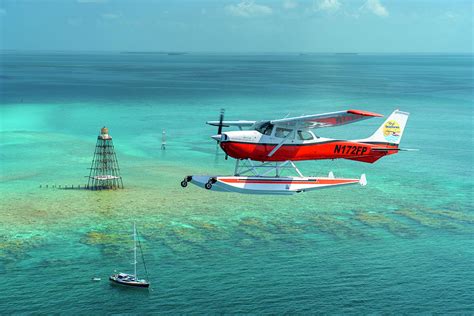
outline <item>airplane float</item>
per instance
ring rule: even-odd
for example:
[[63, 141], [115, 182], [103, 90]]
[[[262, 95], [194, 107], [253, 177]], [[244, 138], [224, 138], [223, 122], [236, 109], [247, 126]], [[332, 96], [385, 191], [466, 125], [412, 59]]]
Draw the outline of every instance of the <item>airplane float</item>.
[[[295, 117], [264, 121], [224, 121], [222, 111], [219, 121], [208, 121], [207, 125], [218, 126], [218, 134], [211, 137], [217, 141], [226, 155], [236, 159], [235, 171], [233, 176], [224, 176], [194, 175], [186, 176], [181, 183], [181, 187], [186, 187], [189, 182], [209, 190], [225, 192], [232, 192], [256, 194], [291, 194], [326, 188], [356, 184], [364, 186], [368, 183], [364, 173], [359, 179], [343, 178], [336, 178], [331, 171], [327, 177], [305, 177], [295, 165], [294, 161], [333, 159], [346, 159], [368, 163], [372, 163], [385, 156], [397, 153], [402, 150], [409, 150], [399, 148], [399, 144], [410, 113], [395, 110], [379, 128], [369, 138], [353, 140], [343, 140], [324, 138], [314, 133], [315, 129], [344, 125], [375, 117], [383, 117], [381, 114], [358, 110], [345, 110], [336, 112]], [[235, 131], [222, 132], [222, 128], [234, 126], [240, 129]], [[289, 170], [293, 172], [293, 176], [281, 174]]]

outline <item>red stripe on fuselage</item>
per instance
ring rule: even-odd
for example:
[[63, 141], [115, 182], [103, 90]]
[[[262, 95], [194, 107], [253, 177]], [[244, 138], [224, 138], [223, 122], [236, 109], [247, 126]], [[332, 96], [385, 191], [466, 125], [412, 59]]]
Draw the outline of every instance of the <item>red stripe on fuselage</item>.
[[249, 143], [228, 141], [219, 143], [226, 154], [236, 159], [250, 159], [256, 161], [283, 161], [290, 160], [294, 161], [309, 160], [336, 159], [349, 159], [362, 161], [371, 163], [386, 155], [397, 153], [396, 151], [372, 151], [371, 148], [398, 148], [398, 145], [383, 143], [372, 144], [368, 143], [361, 143], [346, 141], [335, 141], [298, 145], [283, 145], [270, 157], [267, 155], [278, 145], [274, 144]]
[[218, 182], [219, 181], [226, 183], [233, 183], [256, 184], [336, 184], [355, 183], [360, 180], [354, 179], [323, 179], [300, 181], [302, 180], [296, 180], [292, 181], [292, 180], [285, 181], [271, 180], [249, 179], [239, 179], [231, 178], [233, 179], [223, 178], [218, 178]]

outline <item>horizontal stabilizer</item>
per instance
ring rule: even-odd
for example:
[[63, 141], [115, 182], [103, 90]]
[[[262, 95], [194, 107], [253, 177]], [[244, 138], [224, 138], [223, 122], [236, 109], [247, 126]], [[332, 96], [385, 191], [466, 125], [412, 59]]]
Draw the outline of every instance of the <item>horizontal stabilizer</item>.
[[371, 151], [385, 152], [392, 151], [419, 151], [419, 149], [415, 149], [401, 148], [372, 148]]

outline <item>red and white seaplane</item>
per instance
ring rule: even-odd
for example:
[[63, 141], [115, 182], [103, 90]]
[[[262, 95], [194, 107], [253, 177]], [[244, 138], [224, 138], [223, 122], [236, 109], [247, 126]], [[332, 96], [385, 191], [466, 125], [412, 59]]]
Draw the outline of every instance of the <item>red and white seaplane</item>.
[[[322, 114], [309, 115], [265, 121], [223, 121], [223, 112], [219, 121], [208, 121], [207, 124], [219, 127], [217, 135], [212, 136], [219, 144], [226, 155], [236, 159], [235, 171], [233, 176], [224, 176], [194, 175], [185, 177], [181, 184], [185, 188], [189, 182], [204, 188], [215, 191], [257, 194], [291, 194], [324, 188], [355, 184], [366, 185], [367, 181], [364, 173], [359, 179], [343, 178], [336, 178], [331, 171], [327, 177], [305, 177], [295, 165], [294, 161], [330, 159], [347, 159], [369, 163], [373, 163], [382, 157], [396, 153], [401, 150], [399, 146], [408, 117], [409, 113], [395, 110], [373, 135], [365, 139], [349, 140], [343, 140], [324, 138], [314, 134], [313, 129], [344, 125], [375, 117], [383, 117], [380, 114], [358, 110], [349, 110]], [[222, 127], [238, 126], [239, 131], [222, 132]], [[292, 171], [294, 175], [282, 175], [283, 171]]]

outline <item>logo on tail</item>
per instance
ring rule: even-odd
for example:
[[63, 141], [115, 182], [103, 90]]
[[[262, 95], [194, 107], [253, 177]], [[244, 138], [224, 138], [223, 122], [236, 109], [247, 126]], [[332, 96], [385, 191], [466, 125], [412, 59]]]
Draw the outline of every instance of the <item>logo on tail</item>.
[[408, 119], [409, 113], [398, 110], [395, 110], [387, 119], [382, 125], [380, 125], [376, 132], [369, 137], [358, 141], [362, 142], [373, 142], [380, 143], [399, 144], [403, 135], [404, 130]]
[[399, 141], [401, 129], [399, 123], [395, 120], [388, 120], [384, 125], [383, 129], [383, 133], [384, 137], [388, 142], [395, 143]]

